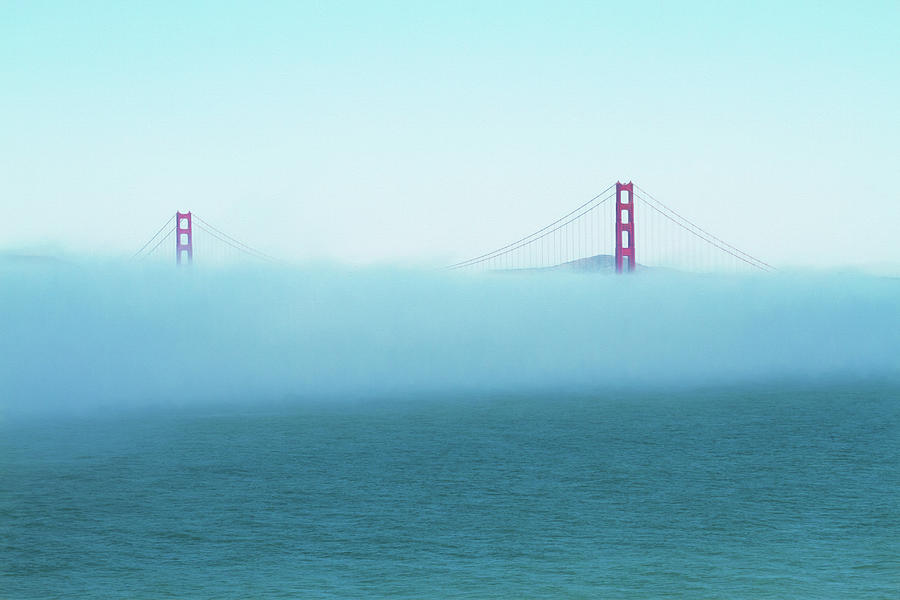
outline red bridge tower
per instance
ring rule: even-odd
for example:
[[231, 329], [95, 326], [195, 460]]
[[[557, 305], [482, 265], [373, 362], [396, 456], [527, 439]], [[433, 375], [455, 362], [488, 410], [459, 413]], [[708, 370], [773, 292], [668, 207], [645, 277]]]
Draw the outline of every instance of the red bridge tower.
[[634, 212], [633, 183], [623, 184], [617, 181], [616, 188], [616, 245], [615, 258], [616, 272], [621, 273], [625, 270], [634, 272], [635, 266], [634, 223]]
[[191, 211], [186, 213], [176, 212], [176, 250], [177, 264], [182, 264], [182, 253], [186, 252], [188, 264], [192, 263], [192, 226]]

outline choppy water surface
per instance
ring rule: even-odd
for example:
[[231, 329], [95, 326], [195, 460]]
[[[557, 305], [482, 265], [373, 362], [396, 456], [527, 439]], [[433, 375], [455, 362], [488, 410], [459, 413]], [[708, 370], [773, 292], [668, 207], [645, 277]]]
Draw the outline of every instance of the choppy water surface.
[[641, 598], [887, 598], [900, 590], [900, 390], [896, 385], [781, 387], [773, 386], [672, 393], [614, 393], [589, 396], [422, 398], [362, 403], [297, 404], [262, 410], [148, 410], [138, 413], [0, 422], [0, 598], [440, 597]]

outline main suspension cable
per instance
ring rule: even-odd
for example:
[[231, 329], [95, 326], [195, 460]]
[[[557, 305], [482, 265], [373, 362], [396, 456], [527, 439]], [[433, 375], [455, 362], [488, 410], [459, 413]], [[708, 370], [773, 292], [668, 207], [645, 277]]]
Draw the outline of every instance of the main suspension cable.
[[676, 217], [702, 233], [704, 235], [742, 255], [751, 261], [758, 263], [772, 270], [777, 270], [775, 267], [749, 254], [708, 232], [688, 219], [669, 207], [646, 191], [635, 184], [635, 186], [641, 193], [647, 197], [642, 199], [649, 205], [652, 201]]
[[[171, 222], [175, 219], [174, 213], [153, 236], [133, 255], [130, 260], [134, 260], [137, 256], [141, 254], [146, 247], [150, 245]], [[158, 246], [158, 243], [150, 252], [152, 253]]]
[[[446, 269], [454, 269], [462, 267], [469, 266], [488, 260], [496, 255], [499, 255], [505, 251], [517, 249], [512, 247], [528, 240], [528, 244], [546, 236], [535, 237], [549, 229], [594, 202], [609, 191], [616, 184], [610, 184], [607, 188], [589, 200], [560, 218], [553, 222], [529, 235], [497, 249], [482, 255], [447, 266]], [[599, 203], [605, 202], [609, 198], [606, 198]]]
[[[257, 249], [237, 239], [214, 226], [195, 213], [193, 213], [193, 217], [198, 223], [201, 229], [212, 235], [224, 243], [227, 243], [233, 247], [246, 253], [253, 254], [258, 258], [269, 261], [274, 263], [281, 262], [279, 259]], [[228, 239], [221, 239], [223, 237]]]
[[693, 230], [666, 213], [655, 206], [645, 198], [635, 193], [635, 197], [643, 201], [647, 207], [649, 207], [661, 215], [701, 240], [760, 270], [765, 271], [774, 270], [774, 268], [761, 261], [754, 262], [753, 256], [749, 260], [738, 254]]

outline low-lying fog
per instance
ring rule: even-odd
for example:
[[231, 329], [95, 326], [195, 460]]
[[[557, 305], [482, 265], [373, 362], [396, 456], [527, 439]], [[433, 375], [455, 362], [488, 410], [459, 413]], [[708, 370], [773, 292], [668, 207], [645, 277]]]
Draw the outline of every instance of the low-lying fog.
[[626, 276], [550, 273], [465, 275], [425, 270], [288, 268], [259, 270], [109, 266], [74, 266], [55, 264], [11, 264], [0, 268], [0, 414], [51, 413], [149, 405], [186, 405], [197, 402], [257, 403], [280, 399], [369, 398], [439, 392], [585, 390], [639, 386], [714, 384], [778, 379], [893, 378], [900, 376], [900, 279], [795, 273], [726, 277], [648, 273]]

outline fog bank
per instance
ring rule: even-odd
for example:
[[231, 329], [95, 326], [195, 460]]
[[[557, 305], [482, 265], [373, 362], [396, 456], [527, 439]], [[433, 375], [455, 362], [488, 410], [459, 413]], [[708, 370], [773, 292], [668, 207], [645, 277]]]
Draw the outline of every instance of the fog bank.
[[719, 277], [650, 273], [622, 277], [555, 273], [460, 275], [455, 273], [381, 269], [357, 270], [284, 268], [255, 270], [149, 269], [121, 266], [21, 265], [0, 265], [0, 412], [7, 414], [79, 411], [97, 408], [226, 401], [251, 403], [286, 396], [302, 398], [376, 397], [423, 392], [573, 390], [834, 377], [899, 377], [900, 366], [900, 280], [856, 275], [773, 274], [748, 277]]

